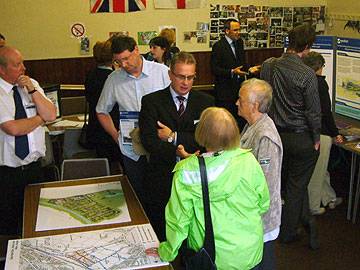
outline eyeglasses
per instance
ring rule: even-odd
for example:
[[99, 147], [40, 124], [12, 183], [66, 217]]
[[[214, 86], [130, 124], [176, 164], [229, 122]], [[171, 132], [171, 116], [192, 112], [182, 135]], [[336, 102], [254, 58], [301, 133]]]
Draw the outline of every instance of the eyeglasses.
[[113, 62], [121, 66], [124, 62], [128, 62], [130, 58], [131, 59], [132, 58], [134, 54], [133, 54], [135, 50], [131, 51], [129, 55], [126, 57], [124, 57], [120, 59], [114, 59], [114, 61]]
[[194, 75], [196, 74], [187, 76], [185, 75], [177, 74], [172, 71], [171, 72], [178, 80], [183, 81], [194, 81], [196, 79], [196, 75]]

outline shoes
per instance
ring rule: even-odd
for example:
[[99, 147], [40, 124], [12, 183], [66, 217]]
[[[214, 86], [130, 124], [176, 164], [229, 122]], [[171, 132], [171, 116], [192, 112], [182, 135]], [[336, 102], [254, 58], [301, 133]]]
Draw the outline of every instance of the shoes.
[[321, 215], [325, 213], [326, 211], [327, 210], [323, 207], [321, 207], [315, 210], [311, 210], [311, 214], [314, 215]]
[[331, 209], [335, 209], [336, 206], [340, 205], [343, 201], [344, 200], [340, 197], [338, 197], [334, 199], [329, 202], [328, 207]]
[[296, 233], [296, 234], [290, 237], [284, 237], [284, 236], [280, 234], [279, 241], [280, 239], [280, 243], [285, 244], [291, 244], [291, 243], [299, 241], [301, 238], [300, 234]]

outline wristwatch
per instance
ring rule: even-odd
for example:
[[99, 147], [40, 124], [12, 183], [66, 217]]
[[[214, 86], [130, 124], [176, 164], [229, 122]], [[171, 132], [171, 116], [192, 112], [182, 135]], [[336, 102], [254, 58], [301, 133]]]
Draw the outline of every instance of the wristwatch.
[[167, 138], [167, 142], [172, 143], [174, 140], [174, 133], [175, 132], [171, 131]]
[[28, 92], [28, 94], [32, 94], [36, 92], [37, 91], [34, 87], [34, 90]]

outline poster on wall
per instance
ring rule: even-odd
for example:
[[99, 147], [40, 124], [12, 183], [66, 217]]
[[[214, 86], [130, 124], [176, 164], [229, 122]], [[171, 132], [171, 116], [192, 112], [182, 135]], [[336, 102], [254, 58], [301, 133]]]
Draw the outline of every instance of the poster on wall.
[[360, 120], [360, 76], [359, 78], [360, 70], [360, 39], [342, 38], [337, 38], [336, 67], [336, 97], [335, 112], [355, 119]]
[[138, 45], [148, 45], [151, 39], [157, 36], [157, 32], [155, 31], [149, 31], [145, 32], [138, 32]]
[[256, 48], [279, 47], [283, 47], [284, 36], [293, 27], [305, 23], [310, 23], [318, 30], [318, 34], [324, 33], [325, 6], [305, 7], [282, 7], [260, 6], [250, 5], [246, 6], [238, 5], [228, 5], [210, 4], [210, 33], [209, 46], [211, 46], [224, 35], [223, 29], [224, 23], [227, 19], [232, 18], [237, 19], [240, 23], [241, 38], [242, 36], [246, 48]]
[[334, 78], [333, 73], [334, 75], [334, 59], [335, 41], [335, 37], [333, 36], [317, 36], [315, 41], [311, 48], [311, 51], [314, 51], [319, 53], [324, 57], [325, 61], [325, 65], [323, 68], [322, 75], [324, 75], [327, 83], [329, 87], [329, 93], [331, 100], [332, 103], [333, 101], [334, 83], [333, 85]]

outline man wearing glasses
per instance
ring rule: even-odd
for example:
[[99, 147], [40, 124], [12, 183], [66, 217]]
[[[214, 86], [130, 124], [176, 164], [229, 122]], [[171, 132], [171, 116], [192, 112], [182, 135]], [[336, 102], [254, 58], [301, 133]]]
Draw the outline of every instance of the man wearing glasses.
[[208, 107], [214, 106], [214, 100], [210, 95], [196, 91], [191, 91], [195, 76], [196, 62], [192, 54], [181, 52], [173, 57], [170, 65], [169, 76], [171, 81], [171, 85], [163, 90], [143, 96], [139, 120], [139, 124], [143, 146], [150, 154], [145, 188], [148, 190], [148, 215], [157, 234], [160, 240], [165, 240], [165, 226], [164, 211], [170, 195], [172, 180], [172, 171], [177, 161], [184, 157], [185, 152], [193, 153], [200, 149], [194, 138], [195, 127], [200, 117], [201, 112]]
[[[141, 99], [145, 95], [167, 87], [170, 83], [167, 66], [145, 60], [140, 54], [136, 43], [133, 38], [125, 36], [120, 36], [112, 39], [112, 51], [114, 60], [121, 68], [111, 73], [106, 81], [97, 105], [96, 110], [99, 121], [107, 133], [111, 135], [114, 141], [119, 144], [121, 152], [123, 156], [124, 170], [140, 200], [143, 201], [143, 189], [142, 185], [147, 162], [145, 156], [141, 156], [135, 153], [129, 136], [130, 126], [137, 127], [138, 116], [141, 106]], [[120, 118], [120, 132], [114, 125], [109, 113], [112, 109], [116, 102], [119, 106]], [[122, 119], [122, 115], [131, 117], [127, 119]]]

